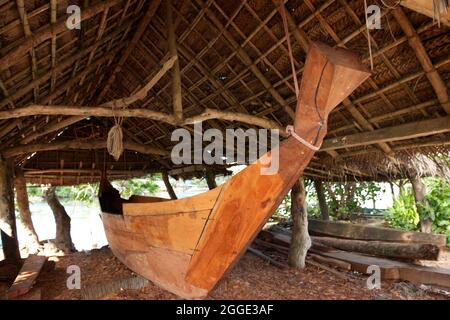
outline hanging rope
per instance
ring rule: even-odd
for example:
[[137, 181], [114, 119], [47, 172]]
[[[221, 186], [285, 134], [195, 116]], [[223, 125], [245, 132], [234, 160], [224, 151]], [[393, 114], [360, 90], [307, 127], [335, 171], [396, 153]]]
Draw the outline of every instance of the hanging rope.
[[282, 1], [280, 3], [281, 12], [283, 23], [288, 49], [291, 66], [293, 77], [296, 96], [297, 100], [298, 99], [299, 93], [299, 89], [298, 80], [296, 74], [295, 66], [294, 61], [291, 44], [289, 31], [287, 18], [285, 10], [286, 10], [284, 5]]
[[113, 108], [113, 113], [115, 124], [110, 130], [108, 133], [107, 142], [107, 149], [109, 154], [117, 161], [118, 161], [124, 150], [123, 139], [123, 133], [121, 125], [122, 125], [123, 119], [122, 117], [116, 118], [114, 114], [114, 110]]
[[[291, 44], [288, 24], [285, 6], [281, 0], [280, 5], [280, 10], [282, 18], [288, 49], [294, 84], [297, 102], [298, 102], [300, 91], [299, 93], [299, 88], [298, 81], [296, 73], [295, 66]], [[293, 137], [302, 144], [308, 148], [314, 151], [318, 151], [320, 148], [320, 146], [316, 146], [314, 145], [317, 142], [320, 131], [323, 126], [323, 119], [320, 113], [317, 108], [317, 89], [316, 87], [315, 99], [316, 111], [320, 119], [320, 126], [318, 129], [318, 133], [316, 138], [314, 144], [312, 144], [307, 141], [298, 135], [295, 131], [294, 126], [290, 125], [286, 126], [286, 131], [288, 135]], [[324, 70], [327, 64], [325, 64], [320, 77], [318, 85], [320, 84]]]

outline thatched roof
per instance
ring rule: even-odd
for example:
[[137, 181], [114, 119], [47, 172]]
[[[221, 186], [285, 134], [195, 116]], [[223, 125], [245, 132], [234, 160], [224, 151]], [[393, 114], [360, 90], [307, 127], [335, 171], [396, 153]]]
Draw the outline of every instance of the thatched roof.
[[[265, 0], [243, 1], [172, 1], [174, 31], [177, 44], [177, 62], [169, 61], [167, 10], [166, 1], [148, 0], [60, 1], [52, 0], [0, 0], [0, 137], [4, 156], [13, 156], [17, 164], [23, 165], [29, 181], [62, 184], [90, 181], [92, 172], [106, 166], [116, 177], [124, 177], [176, 169], [167, 155], [175, 143], [171, 141], [171, 132], [179, 125], [170, 116], [173, 111], [172, 72], [164, 72], [150, 90], [127, 105], [124, 110], [145, 110], [146, 116], [126, 116], [123, 125], [128, 150], [117, 162], [105, 154], [103, 142], [115, 119], [94, 108], [107, 102], [136, 94], [168, 64], [180, 63], [182, 110], [184, 119], [201, 115], [206, 108], [213, 109], [202, 129], [267, 126], [284, 127], [292, 122], [288, 112], [295, 109], [295, 96], [285, 35], [277, 1]], [[398, 5], [394, 0], [376, 1], [381, 8], [382, 30], [371, 30], [374, 74], [330, 115], [328, 123], [329, 132], [323, 146], [305, 172], [309, 177], [336, 178], [344, 175], [367, 179], [403, 175], [412, 164], [404, 159], [430, 159], [429, 155], [448, 154], [450, 138], [450, 105], [448, 91], [450, 80], [450, 28], [423, 14]], [[363, 0], [290, 0], [286, 3], [296, 66], [300, 79], [309, 41], [319, 40], [329, 45], [346, 47], [360, 55], [366, 64], [370, 65]], [[65, 24], [68, 16], [66, 9], [69, 4], [78, 4], [82, 9], [81, 30], [68, 30]], [[70, 106], [60, 112], [44, 106]], [[427, 174], [439, 172], [423, 167], [420, 173]], [[94, 142], [96, 151], [86, 150], [88, 144]], [[243, 121], [232, 121], [235, 114], [241, 115]], [[53, 146], [35, 152], [49, 142]], [[68, 140], [81, 142], [71, 146]], [[217, 173], [225, 169], [215, 167]], [[183, 127], [193, 128], [186, 122]]]

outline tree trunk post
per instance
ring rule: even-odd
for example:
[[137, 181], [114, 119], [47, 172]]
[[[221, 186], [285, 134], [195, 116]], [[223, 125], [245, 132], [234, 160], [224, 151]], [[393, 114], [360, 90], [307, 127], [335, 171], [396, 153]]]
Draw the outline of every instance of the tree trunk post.
[[314, 184], [316, 191], [320, 209], [321, 213], [322, 219], [326, 221], [329, 220], [329, 215], [328, 208], [325, 197], [323, 185], [322, 181], [317, 179], [314, 179]]
[[17, 234], [16, 223], [14, 200], [13, 179], [13, 171], [11, 162], [0, 157], [0, 224], [2, 245], [3, 245], [4, 258], [14, 263], [19, 263], [20, 259], [20, 253]]
[[291, 189], [291, 213], [293, 221], [293, 228], [288, 260], [291, 267], [305, 268], [305, 260], [307, 252], [311, 246], [311, 240], [308, 231], [308, 223], [306, 207], [306, 194], [302, 176]]
[[432, 233], [432, 220], [427, 217], [423, 217], [421, 214], [421, 210], [424, 205], [426, 193], [426, 187], [421, 178], [417, 176], [410, 177], [410, 181], [412, 185], [413, 190], [417, 209], [419, 213], [420, 220], [421, 232], [428, 233]]
[[29, 253], [33, 254], [38, 252], [40, 246], [38, 236], [35, 230], [33, 223], [29, 206], [29, 202], [26, 185], [26, 182], [23, 171], [21, 167], [16, 167], [15, 170], [15, 180], [14, 180], [16, 192], [16, 197], [19, 210], [20, 214], [20, 220], [26, 233], [27, 239], [27, 248]]
[[66, 253], [70, 253], [75, 249], [71, 238], [70, 229], [70, 222], [71, 220], [66, 211], [64, 207], [60, 202], [56, 194], [56, 187], [50, 186], [45, 193], [45, 198], [52, 211], [54, 215], [56, 226], [56, 230], [55, 245], [60, 249]]
[[162, 174], [162, 178], [168, 193], [169, 193], [170, 198], [174, 200], [177, 199], [176, 193], [175, 193], [171, 184], [169, 180], [169, 176], [167, 172], [163, 172]]
[[211, 190], [217, 187], [216, 181], [215, 180], [215, 176], [214, 172], [210, 170], [206, 170], [205, 174], [205, 178], [209, 189]]

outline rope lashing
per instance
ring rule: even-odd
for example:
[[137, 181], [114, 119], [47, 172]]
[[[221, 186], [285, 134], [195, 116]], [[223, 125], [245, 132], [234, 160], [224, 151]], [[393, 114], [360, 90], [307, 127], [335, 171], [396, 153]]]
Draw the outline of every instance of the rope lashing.
[[318, 146], [316, 146], [310, 143], [298, 135], [296, 133], [293, 126], [292, 125], [288, 125], [286, 128], [286, 133], [287, 131], [288, 135], [293, 137], [301, 143], [310, 149], [314, 151], [318, 151], [320, 149], [320, 145]]
[[[123, 136], [123, 132], [121, 127], [123, 119], [124, 118], [121, 118], [117, 119], [113, 113], [114, 117], [115, 125], [112, 127], [108, 133], [107, 142], [107, 149], [109, 154], [110, 154], [117, 162], [124, 151]], [[113, 108], [113, 112], [114, 114], [114, 110]]]
[[[299, 95], [299, 88], [298, 81], [296, 73], [295, 66], [291, 44], [288, 23], [285, 6], [281, 0], [280, 5], [280, 10], [282, 18], [283, 26], [286, 37], [286, 39], [291, 67], [295, 90], [296, 98], [298, 103]], [[285, 128], [288, 135], [293, 137], [302, 144], [310, 149], [317, 152], [320, 148], [320, 146], [316, 146], [310, 143], [298, 135], [297, 135], [293, 126], [289, 125]], [[317, 109], [318, 114], [321, 119], [321, 124], [323, 121], [322, 117], [320, 114]], [[322, 127], [322, 123], [319, 130], [319, 132]], [[323, 68], [325, 69], [326, 64]], [[324, 69], [321, 73], [323, 74]], [[320, 85], [320, 79], [319, 82]], [[316, 93], [317, 96], [317, 90]]]

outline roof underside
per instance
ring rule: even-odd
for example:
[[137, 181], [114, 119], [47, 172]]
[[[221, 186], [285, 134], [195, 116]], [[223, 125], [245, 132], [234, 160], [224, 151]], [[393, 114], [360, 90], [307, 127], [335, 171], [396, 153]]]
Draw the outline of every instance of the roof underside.
[[[33, 105], [95, 106], [111, 100], [130, 96], [149, 81], [169, 55], [165, 2], [138, 0], [73, 1], [39, 0], [0, 0], [0, 57], [5, 64], [0, 67], [0, 106], [2, 111]], [[281, 103], [295, 109], [295, 93], [281, 16], [271, 0], [238, 1], [174, 0], [172, 4], [181, 75], [183, 113], [185, 117], [197, 116], [206, 108], [243, 113], [272, 120], [282, 127], [293, 123]], [[395, 127], [424, 120], [448, 117], [448, 90], [450, 82], [450, 29], [443, 24], [439, 26], [429, 17], [402, 7], [417, 36], [408, 41], [404, 26], [392, 8], [380, 4], [382, 30], [371, 30], [374, 74], [350, 96], [350, 101], [337, 107], [329, 117], [327, 139]], [[304, 175], [325, 179], [355, 176], [359, 179], [384, 179], [390, 176], [399, 176], [420, 165], [420, 171], [426, 174], [440, 171], [438, 167], [429, 166], [441, 153], [448, 154], [450, 135], [448, 123], [446, 129], [405, 136], [399, 139], [393, 131], [388, 139], [318, 152], [306, 170]], [[15, 156], [16, 163], [24, 166], [29, 182], [68, 184], [93, 181], [98, 169], [106, 168], [119, 178], [177, 169], [168, 157], [129, 150], [116, 162], [101, 147], [94, 150], [66, 150], [19, 154]], [[370, 64], [363, 0], [290, 0], [284, 2], [297, 27], [311, 40], [319, 40], [329, 45], [349, 48], [361, 57], [366, 65]], [[89, 142], [95, 139], [106, 139], [108, 131], [114, 124], [114, 118], [35, 115], [1, 120], [0, 137], [3, 150], [22, 145], [72, 140]], [[139, 145], [170, 151], [175, 142], [170, 139], [175, 126], [150, 119], [127, 117], [123, 121], [125, 139]], [[128, 106], [172, 114], [172, 72], [167, 72], [153, 87], [145, 98]], [[82, 21], [81, 30], [62, 29], [51, 36], [38, 37], [68, 18], [67, 6], [71, 4], [78, 4], [84, 12], [93, 12], [89, 18]], [[251, 128], [244, 123], [214, 119], [203, 122], [203, 129]], [[300, 79], [306, 53], [295, 37], [291, 37], [296, 68]], [[414, 45], [418, 41], [425, 48], [426, 58]], [[431, 70], [424, 67], [423, 58], [431, 62]], [[441, 88], [431, 79], [437, 75], [440, 79]], [[224, 172], [223, 168], [213, 167], [217, 173]], [[157, 8], [154, 14], [148, 14], [152, 9]], [[201, 172], [203, 166], [195, 166]]]

